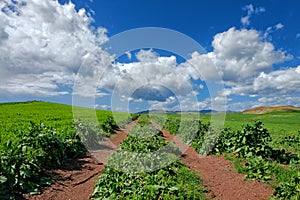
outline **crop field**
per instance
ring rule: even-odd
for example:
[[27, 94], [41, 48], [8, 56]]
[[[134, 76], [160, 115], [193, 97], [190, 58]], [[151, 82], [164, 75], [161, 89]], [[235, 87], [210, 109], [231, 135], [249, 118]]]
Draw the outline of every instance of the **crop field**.
[[[292, 112], [274, 112], [263, 114], [254, 114], [232, 113], [226, 113], [224, 124], [224, 128], [229, 128], [233, 130], [238, 130], [244, 125], [253, 123], [256, 121], [262, 121], [265, 128], [269, 131], [273, 141], [273, 146], [277, 148], [285, 148], [291, 150], [299, 151], [300, 147], [300, 144], [287, 143], [282, 141], [286, 138], [291, 138], [300, 136], [300, 122], [299, 124], [300, 116], [300, 111], [294, 111]], [[168, 114], [168, 119], [177, 119], [178, 125], [180, 122], [180, 120], [185, 121], [187, 120], [190, 121], [198, 119], [205, 123], [209, 123], [211, 120], [211, 115], [220, 115], [218, 114], [196, 114], [193, 113], [189, 114]], [[153, 119], [162, 121], [161, 123], [166, 120], [166, 116], [160, 116], [155, 113], [152, 117]]]
[[[295, 143], [292, 138], [299, 138], [300, 134], [300, 125], [299, 121], [300, 117], [300, 111], [295, 111], [291, 112], [274, 112], [262, 114], [254, 114], [232, 113], [226, 113], [225, 127], [227, 127], [236, 130], [240, 128], [243, 125], [255, 122], [256, 121], [263, 121], [264, 127], [268, 129], [273, 140], [272, 145], [277, 148], [283, 148], [294, 151], [300, 151], [300, 143]], [[210, 119], [210, 115], [201, 115], [200, 118], [203, 121], [208, 122]], [[290, 143], [289, 141], [290, 138]]]
[[[147, 115], [143, 115], [138, 123], [130, 132], [128, 137], [122, 142], [118, 151], [110, 157], [110, 160], [105, 170], [96, 182], [92, 199], [180, 199], [204, 199], [204, 189], [200, 185], [201, 182], [198, 177], [182, 164], [176, 156], [174, 158], [174, 153], [180, 151], [175, 146], [170, 144], [164, 140], [160, 131], [147, 122]], [[155, 154], [150, 152], [156, 152], [167, 145], [170, 145], [169, 151]], [[172, 161], [169, 165], [168, 160]]]
[[108, 158], [108, 162], [96, 181], [90, 199], [205, 199], [207, 192], [200, 175], [191, 170], [183, 164], [180, 155], [183, 153], [175, 143], [168, 142], [161, 131], [151, 123], [156, 123], [173, 135], [181, 138], [183, 142], [194, 148], [200, 154], [217, 156], [224, 155], [234, 166], [236, 171], [244, 174], [246, 180], [262, 182], [274, 190], [272, 199], [300, 199], [300, 139], [299, 134], [300, 126], [297, 122], [300, 116], [300, 112], [275, 112], [263, 114], [252, 114], [232, 113], [226, 114], [225, 127], [221, 130], [214, 130], [209, 123], [211, 115], [183, 114], [174, 114], [162, 115], [158, 114], [146, 115], [139, 115], [120, 113], [113, 113], [109, 111], [96, 111], [98, 124], [90, 127], [88, 117], [91, 110], [84, 108], [79, 108], [87, 119], [73, 119], [72, 106], [42, 102], [26, 102], [24, 103], [6, 103], [0, 104], [0, 195], [2, 199], [15, 199], [24, 193], [39, 194], [43, 191], [42, 188], [52, 185], [51, 177], [45, 175], [44, 170], [61, 167], [67, 160], [74, 159], [86, 153], [85, 140], [92, 140], [96, 143], [113, 134], [117, 129], [124, 127], [138, 117], [138, 122], [129, 132], [116, 151]]
[[194, 114], [187, 114], [183, 115], [171, 114], [163, 119], [155, 114], [152, 118], [173, 134], [181, 137], [184, 141], [192, 146], [201, 154], [206, 154], [217, 155], [224, 154], [227, 158], [233, 162], [237, 171], [246, 174], [246, 178], [266, 182], [275, 190], [273, 198], [286, 199], [300, 199], [300, 126], [299, 122], [300, 116], [300, 112], [275, 112], [260, 115], [254, 114], [231, 113], [227, 114], [224, 128], [219, 132], [210, 128], [209, 124], [211, 116], [210, 114], [204, 115], [198, 116]]
[[[15, 195], [19, 195], [24, 192], [28, 192], [32, 194], [37, 194], [41, 192], [39, 187], [51, 184], [51, 178], [43, 176], [43, 169], [57, 167], [61, 165], [67, 159], [78, 157], [85, 152], [85, 148], [79, 138], [74, 125], [72, 110], [71, 106], [52, 103], [40, 102], [26, 102], [24, 103], [4, 103], [0, 104], [0, 191], [0, 197], [5, 199], [14, 198]], [[97, 118], [101, 127], [98, 127], [99, 133], [101, 129], [107, 135], [111, 134], [117, 126], [112, 119], [112, 112], [108, 111], [102, 111], [96, 110]], [[122, 124], [128, 123], [127, 115], [120, 113], [114, 113], [114, 116], [118, 115], [118, 121]]]
[[[245, 124], [250, 123], [256, 121], [262, 121], [267, 129], [271, 132], [277, 135], [296, 135], [298, 132], [300, 128], [299, 121], [300, 117], [300, 113], [299, 111], [297, 112], [274, 112], [262, 114], [254, 114], [232, 113], [226, 113], [225, 127], [228, 127], [234, 129], [239, 129], [242, 124]], [[200, 115], [200, 119], [207, 122], [211, 119], [209, 114], [204, 114], [206, 115]]]

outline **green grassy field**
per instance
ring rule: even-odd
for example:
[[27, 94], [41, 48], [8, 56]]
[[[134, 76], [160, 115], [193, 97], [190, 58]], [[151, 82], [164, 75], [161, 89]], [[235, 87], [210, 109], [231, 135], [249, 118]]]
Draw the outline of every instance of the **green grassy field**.
[[[296, 144], [290, 149], [290, 144], [280, 144], [283, 138], [287, 136], [300, 136], [300, 111], [288, 111], [284, 112], [273, 112], [262, 114], [245, 114], [240, 112], [236, 113], [226, 113], [225, 117], [224, 126], [225, 128], [229, 128], [235, 130], [239, 130], [243, 125], [250, 124], [254, 124], [255, 121], [263, 121], [264, 127], [268, 129], [274, 142], [273, 142], [272, 146], [279, 148], [284, 148], [288, 149], [293, 150], [298, 149], [300, 152], [300, 144]], [[222, 115], [220, 114], [200, 114], [200, 115], [192, 113], [190, 114], [168, 114], [168, 118], [175, 118], [184, 120], [188, 120], [197, 119], [197, 118], [206, 123], [210, 122], [212, 115]], [[159, 118], [159, 113], [156, 117]], [[152, 117], [155, 119], [155, 115]]]
[[[21, 102], [19, 103], [0, 103], [0, 131], [1, 133], [5, 132], [7, 134], [11, 132], [15, 129], [21, 128], [27, 125], [31, 121], [38, 122], [42, 122], [49, 126], [59, 130], [63, 128], [64, 129], [72, 126], [74, 117], [72, 111], [72, 106], [54, 103], [46, 102]], [[99, 110], [94, 111], [93, 109], [79, 108], [82, 114], [86, 113], [87, 115], [93, 112], [96, 112], [96, 116], [99, 123], [101, 123], [105, 120], [108, 115], [114, 116], [116, 121], [121, 121], [126, 119], [128, 115], [127, 113], [116, 112], [112, 113], [111, 111]]]
[[[275, 134], [284, 135], [292, 135], [297, 134], [300, 129], [300, 112], [271, 112], [273, 113], [259, 114], [254, 114], [232, 113], [227, 113], [226, 116], [225, 123], [225, 127], [228, 127], [234, 129], [239, 129], [243, 124], [252, 123], [256, 121], [262, 121], [267, 129]], [[205, 115], [200, 115], [200, 119], [201, 119], [206, 122], [210, 120], [211, 116], [211, 115], [207, 114]]]
[[[268, 129], [273, 140], [272, 146], [279, 148], [283, 148], [300, 151], [300, 144], [283, 144], [279, 141], [288, 136], [300, 136], [300, 112], [292, 111], [293, 112], [287, 111], [289, 112], [274, 112], [263, 114], [254, 114], [232, 113], [227, 113], [226, 115], [224, 127], [230, 128], [234, 130], [240, 129], [242, 125], [252, 124], [256, 121], [263, 121], [264, 127]], [[200, 119], [205, 122], [209, 122], [211, 118], [211, 114], [206, 114], [204, 115], [200, 115]]]

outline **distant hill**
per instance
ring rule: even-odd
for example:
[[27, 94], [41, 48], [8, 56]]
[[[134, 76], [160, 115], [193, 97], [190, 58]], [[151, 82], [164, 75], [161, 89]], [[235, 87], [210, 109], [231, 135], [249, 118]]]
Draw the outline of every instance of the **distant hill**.
[[[207, 109], [209, 110], [203, 110], [197, 111], [197, 110], [181, 111], [172, 111], [156, 110], [147, 110], [138, 112], [138, 114], [146, 114], [150, 113], [155, 114], [153, 113], [158, 114], [166, 113], [171, 114], [183, 114], [194, 113], [207, 114], [214, 113], [218, 113], [218, 111]], [[233, 112], [231, 111], [226, 111], [229, 112]]]
[[245, 110], [241, 113], [248, 114], [261, 114], [273, 112], [283, 112], [296, 111], [300, 112], [300, 108], [292, 106], [259, 106], [261, 107], [257, 107]]
[[176, 114], [179, 112], [177, 111], [172, 111], [158, 110], [146, 110], [142, 111], [136, 113], [138, 114], [150, 114], [148, 113], [153, 114], [166, 114], [164, 113], [171, 114]]
[[180, 112], [182, 111], [177, 111], [177, 113], [195, 113], [206, 114], [215, 113], [219, 112], [214, 110], [208, 109], [206, 110], [202, 110], [198, 111], [196, 110], [184, 111]]

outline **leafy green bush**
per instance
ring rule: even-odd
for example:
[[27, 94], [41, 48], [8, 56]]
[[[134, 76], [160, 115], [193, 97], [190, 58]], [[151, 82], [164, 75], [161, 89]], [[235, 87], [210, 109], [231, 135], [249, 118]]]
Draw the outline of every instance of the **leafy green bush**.
[[60, 166], [62, 163], [62, 161], [66, 156], [65, 148], [63, 139], [57, 134], [56, 130], [53, 130], [47, 127], [42, 123], [40, 124], [36, 124], [32, 122], [31, 123], [31, 124], [28, 128], [28, 130], [22, 130], [18, 132], [17, 132], [16, 136], [23, 139], [22, 140], [22, 145], [33, 149], [38, 150], [40, 149], [43, 153], [45, 158], [48, 158], [42, 161], [43, 164], [49, 166]]
[[18, 142], [9, 140], [3, 148], [5, 148], [5, 151], [1, 151], [0, 164], [0, 175], [1, 179], [0, 184], [0, 194], [2, 198], [7, 199], [13, 198], [14, 195], [20, 194], [24, 191], [29, 192], [34, 192], [38, 191], [39, 181], [39, 175], [42, 170], [40, 162], [44, 162], [45, 158], [45, 153], [39, 149], [35, 149], [31, 147]]
[[35, 193], [39, 193], [40, 186], [51, 183], [49, 178], [42, 176], [43, 169], [46, 167], [57, 167], [61, 165], [64, 159], [79, 155], [81, 153], [83, 153], [84, 149], [78, 137], [74, 134], [69, 134], [64, 137], [53, 129], [46, 127], [43, 123], [39, 124], [31, 123], [28, 128], [21, 131], [16, 131], [16, 136], [15, 140], [9, 140], [0, 146], [0, 194], [3, 199], [14, 198], [15, 195], [19, 195], [24, 192]]
[[193, 139], [192, 145], [199, 153], [208, 154], [220, 154], [224, 152], [234, 152], [241, 157], [245, 157], [262, 156], [267, 157], [272, 154], [272, 149], [268, 146], [268, 142], [271, 141], [270, 135], [267, 129], [263, 128], [263, 123], [259, 121], [252, 125], [247, 125], [242, 128], [242, 130], [233, 131], [230, 129], [226, 128], [219, 131], [214, 130], [210, 127], [210, 123], [206, 124], [199, 122], [198, 131], [196, 135]]
[[130, 117], [131, 121], [133, 121], [139, 118], [140, 114], [132, 113], [131, 112]]
[[99, 141], [102, 141], [105, 135], [106, 135], [103, 131], [101, 127], [94, 123], [84, 121], [76, 120], [75, 123], [76, 133], [80, 138], [82, 143], [89, 149], [97, 149], [97, 148], [99, 145]]
[[296, 200], [300, 199], [300, 173], [298, 170], [298, 172], [295, 176], [291, 177], [290, 176], [290, 181], [281, 183], [278, 187], [275, 188], [274, 196], [278, 199], [285, 199]]
[[266, 181], [271, 179], [272, 177], [272, 169], [273, 167], [271, 163], [265, 160], [261, 157], [252, 157], [247, 163], [246, 161], [245, 167], [244, 169], [247, 174], [246, 178], [252, 179], [253, 180], [257, 180]]
[[143, 114], [141, 115], [140, 115], [138, 123], [140, 126], [147, 126], [151, 125], [150, 118], [151, 117], [147, 114]]
[[235, 152], [239, 154], [239, 156], [244, 157], [261, 156], [266, 157], [270, 155], [271, 153], [271, 149], [268, 145], [268, 142], [272, 141], [270, 135], [267, 129], [263, 128], [263, 123], [259, 121], [258, 121], [252, 126], [247, 124], [242, 130], [239, 130], [235, 132], [231, 132], [233, 133], [231, 137], [230, 138], [227, 134], [226, 136], [227, 138], [227, 142], [225, 139], [225, 145], [228, 152]]
[[[191, 144], [195, 137], [199, 137], [199, 135], [202, 135], [203, 131], [202, 133], [201, 127], [202, 123], [198, 120], [182, 120], [180, 126], [178, 130], [177, 129], [177, 127], [173, 125], [173, 126], [176, 127], [177, 132], [178, 131], [177, 135], [181, 137], [184, 142], [188, 144]], [[169, 126], [172, 127], [171, 123]], [[177, 120], [174, 122], [177, 123]]]
[[116, 153], [112, 155], [110, 160], [109, 165], [117, 168], [121, 167], [123, 171], [132, 172], [136, 172], [151, 171], [157, 167], [164, 166], [177, 160], [177, 156], [181, 155], [180, 149], [174, 145], [163, 139], [163, 134], [158, 129], [153, 126], [148, 125], [142, 126], [138, 123], [130, 132], [128, 137], [121, 142], [120, 149]]
[[[146, 120], [139, 124], [130, 131], [129, 135], [122, 143], [119, 150], [111, 156], [105, 170], [99, 177], [95, 184], [94, 191], [91, 197], [93, 199], [204, 199], [204, 190], [200, 185], [200, 181], [198, 177], [181, 164], [174, 152], [167, 151], [163, 148], [170, 145], [170, 150], [178, 151], [178, 148], [164, 140], [160, 132], [157, 133], [157, 129], [150, 126]], [[160, 152], [161, 148], [165, 151]]]
[[286, 148], [293, 151], [299, 151], [300, 145], [300, 131], [298, 131], [298, 135], [295, 135], [291, 136], [291, 135], [279, 137], [279, 139], [275, 141], [276, 144], [284, 148]]
[[200, 187], [201, 182], [197, 176], [191, 172], [179, 162], [176, 162], [171, 165], [162, 169], [148, 173], [140, 173], [136, 174], [130, 173], [126, 173], [107, 167], [105, 170], [96, 182], [94, 192], [91, 197], [93, 199], [113, 199], [111, 200], [120, 199], [169, 199], [205, 199], [203, 193], [204, 193], [204, 189]]
[[171, 134], [176, 135], [179, 129], [180, 125], [180, 119], [174, 118], [169, 118], [171, 117], [167, 118], [163, 125], [163, 129], [164, 129], [170, 132]]
[[130, 131], [129, 135], [132, 136], [140, 138], [146, 138], [151, 137], [155, 135], [159, 135], [163, 136], [162, 132], [151, 124], [144, 125], [140, 126], [142, 125], [139, 123], [133, 127]]
[[125, 139], [124, 140], [120, 146], [120, 148], [130, 152], [145, 153], [156, 151], [162, 148], [168, 144], [168, 142], [162, 139], [163, 138], [159, 135], [157, 135], [150, 137], [148, 137], [138, 138], [130, 135]]
[[104, 121], [105, 122], [102, 122], [101, 126], [102, 130], [106, 133], [106, 136], [108, 136], [113, 133], [119, 128], [116, 122], [112, 116], [108, 115]]

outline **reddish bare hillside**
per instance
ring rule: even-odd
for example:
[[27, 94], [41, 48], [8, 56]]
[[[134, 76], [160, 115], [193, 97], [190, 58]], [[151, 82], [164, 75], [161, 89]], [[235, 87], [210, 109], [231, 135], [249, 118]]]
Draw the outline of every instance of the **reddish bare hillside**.
[[300, 108], [292, 106], [259, 106], [261, 107], [257, 107], [245, 110], [245, 111], [242, 112], [245, 114], [261, 114], [273, 112], [279, 112], [296, 111], [300, 111]]

